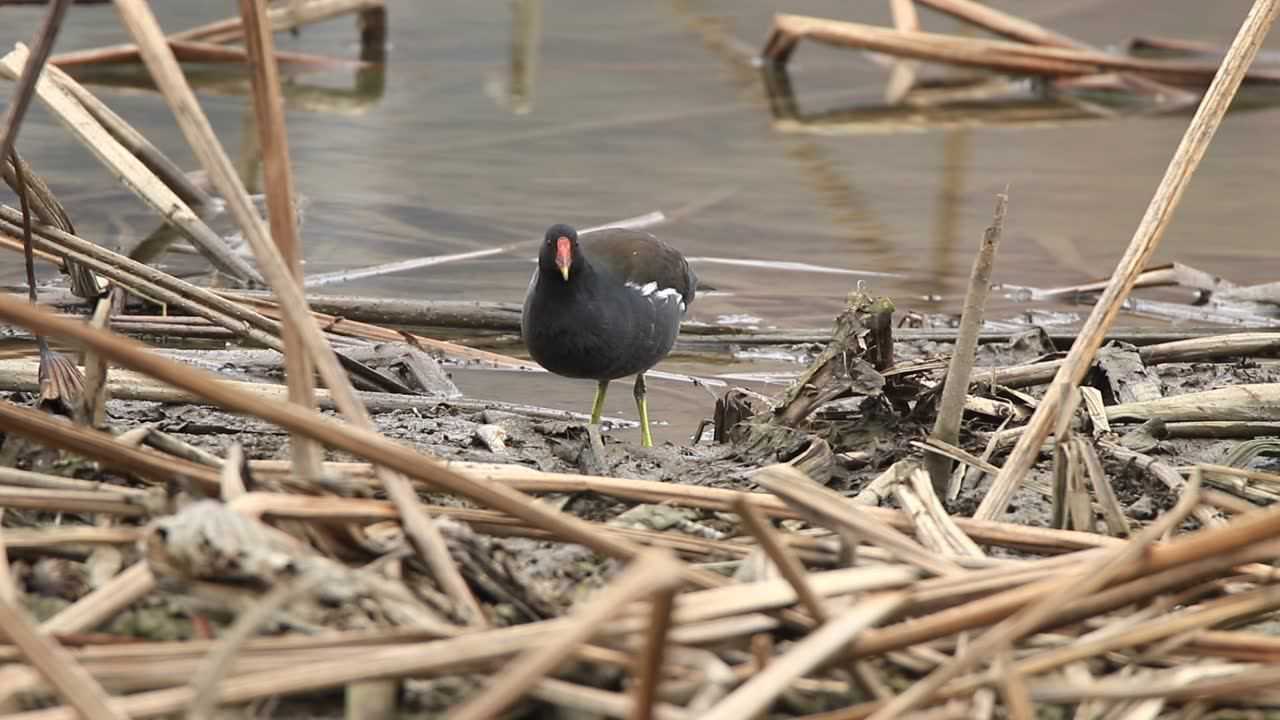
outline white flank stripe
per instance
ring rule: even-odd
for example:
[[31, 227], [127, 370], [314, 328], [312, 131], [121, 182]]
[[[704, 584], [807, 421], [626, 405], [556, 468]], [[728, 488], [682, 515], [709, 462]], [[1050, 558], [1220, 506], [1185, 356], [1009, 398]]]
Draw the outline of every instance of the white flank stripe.
[[661, 300], [676, 299], [679, 303], [682, 312], [686, 309], [686, 305], [680, 292], [673, 288], [666, 288], [658, 289], [657, 283], [652, 281], [642, 286], [633, 282], [626, 282], [625, 286], [641, 293], [642, 296], [647, 297], [654, 301]]

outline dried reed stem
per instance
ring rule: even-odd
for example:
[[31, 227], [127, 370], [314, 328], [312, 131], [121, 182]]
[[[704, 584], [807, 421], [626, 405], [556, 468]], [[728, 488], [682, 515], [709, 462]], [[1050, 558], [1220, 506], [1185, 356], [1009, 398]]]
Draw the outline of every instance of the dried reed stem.
[[[164, 33], [144, 0], [115, 0], [123, 22], [137, 42], [148, 69], [170, 105], [195, 154], [226, 199], [280, 303], [285, 325], [301, 340], [340, 409], [350, 422], [372, 435], [373, 424], [336, 357], [311, 315], [300, 286], [257, 214], [238, 175], [212, 129], [165, 40]], [[458, 603], [459, 611], [473, 622], [484, 623], [482, 612], [448, 553], [441, 535], [419, 506], [416, 494], [404, 476], [380, 468], [377, 473], [390, 498], [399, 507], [406, 533], [449, 594]]]
[[737, 720], [754, 717], [768, 707], [793, 682], [820, 665], [844, 647], [863, 630], [874, 625], [904, 605], [909, 597], [904, 593], [884, 593], [864, 597], [851, 608], [842, 612], [797, 643], [784, 655], [771, 661], [767, 666], [706, 713], [701, 716], [701, 720]]
[[[301, 283], [303, 251], [294, 204], [295, 195], [273, 38], [268, 25], [265, 4], [252, 0], [240, 0], [240, 13], [245, 29], [247, 50], [252, 68], [251, 79], [255, 117], [263, 158], [263, 168], [271, 235], [296, 281]], [[301, 337], [286, 323], [282, 333], [285, 349], [285, 367], [290, 401], [308, 408], [315, 408], [313, 368]], [[318, 477], [321, 471], [322, 447], [302, 436], [293, 434], [290, 441], [295, 475], [302, 477]]]
[[761, 511], [752, 501], [749, 496], [744, 494], [738, 497], [734, 505], [734, 510], [757, 540], [783, 576], [793, 587], [804, 608], [819, 622], [826, 622], [829, 618], [829, 614], [821, 600], [808, 583], [804, 566], [787, 547]]
[[1256, 0], [1247, 16], [1184, 135], [1129, 245], [1071, 348], [1048, 390], [975, 514], [977, 519], [991, 519], [1001, 513], [1035, 461], [1068, 388], [1074, 388], [1083, 377], [1137, 278], [1158, 246], [1186, 189], [1280, 8], [1280, 0]]
[[1015, 614], [994, 627], [961, 651], [954, 659], [916, 683], [872, 715], [872, 720], [890, 720], [901, 716], [923, 703], [944, 684], [980, 660], [1005, 651], [1010, 643], [1029, 633], [1062, 608], [1070, 606], [1078, 599], [1100, 590], [1130, 568], [1130, 564], [1149, 551], [1153, 543], [1188, 516], [1200, 504], [1197, 488], [1192, 486], [1171, 510], [1128, 542], [1110, 550], [1096, 568], [1087, 566], [1081, 571], [1048, 581], [1048, 591]]
[[[930, 437], [950, 445], [958, 445], [960, 426], [984, 315], [996, 254], [1003, 229], [1008, 201], [1008, 188], [1005, 192], [998, 194], [992, 223], [985, 231], [978, 252], [975, 257], [963, 306], [958, 337], [953, 349], [933, 431]], [[951, 463], [947, 457], [929, 452], [924, 459], [937, 497], [946, 497], [951, 473]]]
[[664, 551], [650, 550], [642, 553], [633, 561], [624, 574], [599, 593], [584, 607], [572, 614], [570, 626], [545, 645], [526, 652], [495, 677], [489, 690], [448, 714], [449, 720], [487, 720], [496, 717], [532, 687], [537, 681], [560, 665], [576, 648], [596, 634], [600, 626], [619, 611], [625, 604], [649, 594], [675, 588], [680, 582], [681, 564]]
[[25, 657], [49, 682], [68, 703], [78, 710], [82, 717], [92, 720], [126, 720], [128, 715], [111, 706], [110, 697], [97, 681], [79, 665], [61, 645], [40, 631], [24, 609], [16, 605], [0, 604], [0, 632], [16, 645]]
[[796, 469], [785, 465], [771, 465], [751, 476], [753, 480], [807, 514], [811, 515], [890, 551], [905, 561], [941, 576], [963, 573], [962, 568], [946, 558], [940, 558], [919, 545], [911, 538], [875, 518], [863, 508], [853, 505], [837, 493], [818, 484]]
[[627, 720], [651, 720], [655, 713], [655, 706], [658, 696], [658, 689], [662, 679], [663, 662], [670, 628], [672, 623], [672, 611], [674, 606], [675, 590], [669, 589], [654, 593], [651, 603], [650, 620], [646, 635], [643, 653], [638, 660], [637, 679], [632, 695], [633, 699]]
[[[247, 282], [260, 281], [259, 274], [240, 257], [230, 251], [225, 242], [210, 229], [173, 191], [109, 133], [73, 98], [51, 80], [52, 73], [46, 73], [36, 78], [36, 93], [61, 122], [136, 194], [183, 233], [219, 269], [231, 276]], [[0, 74], [13, 78], [21, 77], [19, 64], [27, 54], [25, 47], [19, 46], [0, 60]], [[62, 83], [74, 82], [67, 78]]]
[[[4, 135], [0, 137], [0, 164], [9, 158], [15, 147], [18, 132], [36, 87], [41, 70], [49, 56], [67, 10], [70, 5], [70, 0], [51, 0], [44, 22], [36, 35], [34, 51], [29, 53], [5, 116], [4, 125]], [[15, 158], [15, 169], [18, 164]]]

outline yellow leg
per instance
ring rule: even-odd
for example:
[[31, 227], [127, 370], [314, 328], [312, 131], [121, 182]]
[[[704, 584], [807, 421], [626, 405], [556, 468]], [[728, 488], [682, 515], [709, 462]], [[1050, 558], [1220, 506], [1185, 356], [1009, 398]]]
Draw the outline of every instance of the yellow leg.
[[599, 425], [601, 421], [602, 411], [609, 383], [609, 380], [601, 380], [598, 384], [594, 399], [592, 408], [591, 421], [591, 425]]
[[642, 447], [652, 447], [653, 445], [647, 409], [647, 402], [645, 396], [645, 385], [643, 372], [636, 376], [634, 388], [634, 395], [640, 419], [642, 436]]

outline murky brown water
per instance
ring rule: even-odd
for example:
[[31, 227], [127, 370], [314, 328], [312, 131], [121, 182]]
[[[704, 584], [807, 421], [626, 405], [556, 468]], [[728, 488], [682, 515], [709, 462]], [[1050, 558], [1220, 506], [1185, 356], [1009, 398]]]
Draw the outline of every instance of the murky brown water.
[[[304, 230], [309, 273], [442, 253], [455, 253], [537, 236], [553, 221], [590, 225], [660, 209], [677, 219], [656, 230], [692, 256], [795, 262], [900, 275], [868, 281], [909, 309], [954, 310], [996, 191], [1011, 185], [1011, 205], [996, 281], [1043, 286], [1068, 284], [1107, 273], [1127, 243], [1190, 117], [1178, 115], [885, 134], [814, 134], [775, 127], [760, 77], [743, 57], [760, 46], [774, 10], [887, 23], [886, 3], [713, 1], [640, 3], [542, 2], [536, 62], [524, 97], [512, 98], [513, 14], [509, 3], [399, 1], [389, 2], [391, 47], [385, 76], [342, 71], [291, 75], [289, 129], [298, 188], [310, 201]], [[1268, 109], [1233, 114], [1221, 129], [1156, 257], [1182, 261], [1242, 282], [1275, 280], [1280, 169], [1272, 150], [1280, 128], [1280, 112]], [[66, 202], [83, 236], [130, 248], [155, 227], [154, 216], [127, 193], [38, 106], [20, 136], [20, 147]], [[794, 327], [824, 327], [857, 277], [849, 274], [760, 269], [699, 262], [696, 271], [722, 293], [701, 298], [690, 310], [696, 320]], [[1129, 2], [1026, 0], [996, 4], [1098, 45], [1121, 43], [1133, 34], [1170, 35], [1226, 44], [1250, 1], [1136, 0]], [[527, 258], [501, 256], [327, 287], [327, 292], [520, 301], [531, 269]], [[802, 114], [878, 102], [885, 73], [859, 54], [803, 45], [794, 60], [791, 78]], [[582, 409], [590, 402], [591, 384], [523, 374], [461, 374], [462, 387], [474, 394]], [[99, 89], [105, 99], [185, 167], [196, 167], [158, 94], [138, 89]], [[243, 79], [235, 75], [201, 94], [206, 109], [233, 157], [253, 148]], [[654, 415], [674, 422], [660, 436], [682, 438], [709, 408], [704, 391], [652, 382]], [[59, 50], [124, 41], [112, 8], [74, 7]], [[349, 18], [280, 38], [281, 48], [353, 57], [358, 41]], [[218, 18], [232, 5], [171, 0], [156, 4], [168, 30]], [[42, 9], [5, 7], [0, 40], [28, 40]], [[629, 388], [617, 385], [609, 410], [632, 417]], [[713, 375], [725, 367], [677, 361], [669, 369]], [[18, 283], [16, 256], [0, 264], [0, 282]], [[955, 24], [926, 13], [926, 28], [948, 30]], [[1007, 315], [1017, 304], [1007, 300], [994, 310]]]

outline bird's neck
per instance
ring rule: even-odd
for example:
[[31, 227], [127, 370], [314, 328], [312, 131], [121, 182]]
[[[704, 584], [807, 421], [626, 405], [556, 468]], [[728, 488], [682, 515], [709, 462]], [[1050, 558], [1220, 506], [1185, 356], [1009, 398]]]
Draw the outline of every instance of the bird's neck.
[[549, 294], [567, 297], [582, 294], [589, 294], [598, 286], [600, 279], [599, 272], [583, 258], [573, 262], [568, 282], [563, 278], [558, 269], [553, 266], [550, 271], [541, 268], [539, 275], [539, 282]]

